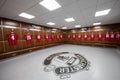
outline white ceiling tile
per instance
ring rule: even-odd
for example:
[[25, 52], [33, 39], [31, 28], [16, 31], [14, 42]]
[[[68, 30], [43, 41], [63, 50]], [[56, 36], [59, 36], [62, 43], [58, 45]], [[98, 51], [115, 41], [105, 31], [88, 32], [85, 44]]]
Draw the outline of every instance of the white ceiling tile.
[[115, 23], [119, 23], [120, 19], [120, 17], [109, 17], [105, 19], [102, 21], [102, 24], [110, 24]]
[[88, 24], [92, 23], [94, 19], [95, 9], [94, 5], [93, 7], [91, 7], [87, 9], [86, 9], [82, 12], [84, 17], [84, 23], [86, 26], [90, 26]]
[[[7, 0], [7, 1], [1, 8], [2, 3], [6, 0], [0, 0], [0, 17], [4, 17], [14, 19], [20, 21], [22, 21], [36, 24], [48, 26], [50, 25], [45, 24], [48, 22], [53, 22], [57, 24], [53, 26], [50, 26], [51, 27], [62, 28], [60, 27], [65, 26], [69, 28], [74, 28], [74, 26], [79, 24], [83, 26], [81, 27], [90, 26], [91, 26], [93, 22], [97, 22], [98, 21], [102, 22], [102, 24], [104, 24], [119, 23], [120, 21], [120, 0], [56, 0], [62, 7], [54, 11], [49, 11], [42, 6], [38, 3], [43, 0]], [[107, 8], [112, 8], [109, 14], [105, 16], [97, 17], [93, 17], [95, 16], [95, 12], [100, 10], [109, 9]], [[17, 15], [24, 11], [37, 17], [34, 17], [36, 18], [30, 20], [23, 18], [22, 18]], [[67, 17], [72, 17], [76, 20], [74, 22], [68, 23], [64, 21], [65, 18], [69, 18]]]
[[103, 23], [101, 24], [109, 24], [116, 23], [120, 22], [120, 9], [118, 8], [119, 2], [116, 2], [116, 5], [115, 2], [116, 1], [110, 1], [106, 3], [105, 4], [100, 6], [100, 7], [97, 8], [100, 10], [110, 8], [111, 8], [111, 10], [109, 14], [108, 15], [95, 18], [94, 19], [95, 22], [99, 21]]
[[[31, 0], [7, 0], [3, 7], [1, 9], [2, 13], [0, 15], [8, 17], [10, 17], [11, 15], [11, 18], [16, 16], [22, 12], [25, 11], [29, 8], [36, 4], [35, 1]], [[9, 16], [9, 15], [10, 15], [10, 16]]]
[[43, 7], [40, 6], [42, 5], [37, 4], [37, 5], [26, 11], [26, 12], [31, 14], [37, 17], [37, 16], [41, 16], [49, 12], [48, 10]]
[[55, 11], [46, 13], [41, 16], [38, 16], [39, 19], [43, 21], [52, 21], [52, 19], [55, 20], [53, 19], [59, 18], [59, 20], [64, 20], [64, 19], [67, 14], [67, 13], [62, 10], [64, 9], [62, 9]]
[[22, 17], [16, 16], [18, 17], [12, 18], [19, 21], [28, 22], [32, 23], [31, 20], [32, 19], [27, 19]]
[[107, 3], [111, 1], [117, 1], [115, 0], [98, 0], [98, 3], [96, 4], [100, 5], [104, 3]]
[[4, 4], [6, 1], [7, 0], [0, 0], [0, 10]]
[[78, 0], [56, 0], [62, 7], [70, 5]]
[[97, 0], [78, 0], [77, 4], [79, 8], [79, 9], [84, 11], [86, 9], [94, 6], [95, 8], [96, 6]]
[[72, 17], [70, 16], [75, 16], [80, 14], [80, 9], [78, 7], [77, 3], [74, 3], [68, 6], [64, 7], [63, 6], [64, 11], [67, 13], [66, 16], [70, 17], [68, 16]]
[[117, 0], [116, 3], [115, 5], [114, 3], [114, 7], [113, 5], [112, 9], [119, 9], [120, 11], [120, 0]]
[[100, 5], [98, 5], [96, 11], [99, 11], [107, 9], [111, 9], [114, 5], [116, 1], [116, 0], [112, 1], [109, 2], [105, 3], [104, 3]]
[[40, 1], [44, 1], [42, 0], [33, 0], [36, 1], [38, 4]]
[[95, 7], [92, 7], [87, 9], [83, 11], [82, 10], [82, 14], [87, 18], [89, 18], [94, 17], [95, 13]]

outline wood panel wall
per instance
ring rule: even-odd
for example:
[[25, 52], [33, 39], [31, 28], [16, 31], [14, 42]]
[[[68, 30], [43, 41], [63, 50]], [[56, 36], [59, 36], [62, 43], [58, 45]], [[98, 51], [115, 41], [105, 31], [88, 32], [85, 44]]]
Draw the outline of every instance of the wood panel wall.
[[[0, 18], [0, 57], [1, 59], [17, 55], [22, 54], [26, 52], [33, 51], [35, 50], [44, 48], [57, 45], [60, 44], [62, 44], [62, 40], [59, 40], [59, 42], [56, 38], [55, 41], [52, 41], [51, 38], [51, 34], [52, 34], [56, 35], [55, 36], [59, 34], [62, 34], [62, 31], [59, 29], [55, 29], [57, 30], [53, 33], [52, 30], [52, 28], [45, 27], [37, 25], [37, 27], [41, 27], [40, 28], [39, 30], [41, 31], [36, 31], [30, 30], [28, 30], [34, 26], [32, 26], [33, 24], [26, 23], [17, 21], [4, 18]], [[10, 33], [13, 32], [17, 34], [18, 36], [18, 40], [17, 45], [11, 46], [9, 44], [7, 36], [8, 33]], [[32, 42], [31, 44], [27, 44], [25, 38], [25, 34], [26, 34], [28, 33], [32, 34]], [[38, 42], [36, 38], [36, 34], [40, 34], [42, 37], [41, 42]], [[46, 42], [44, 38], [44, 37], [47, 33], [50, 36], [49, 41], [50, 42]], [[9, 26], [18, 27], [16, 28], [7, 28], [3, 26]]]
[[[53, 32], [52, 28], [46, 27], [47, 26], [35, 25], [39, 27], [40, 27], [40, 31], [37, 31], [29, 30], [29, 28], [32, 28], [34, 24], [27, 23], [13, 20], [4, 18], [0, 18], [0, 59], [3, 59], [18, 55], [28, 52], [40, 49], [57, 45], [65, 43], [81, 45], [97, 46], [108, 47], [116, 47], [120, 48], [120, 41], [106, 41], [104, 36], [103, 39], [104, 40], [99, 41], [97, 37], [98, 33], [101, 32], [103, 36], [106, 32], [120, 32], [120, 24], [113, 24], [109, 25], [99, 26], [100, 28], [95, 28], [98, 27], [98, 26], [86, 27], [88, 29], [87, 31], [83, 31], [82, 28], [76, 29], [63, 30], [57, 29], [57, 30]], [[10, 46], [8, 42], [7, 35], [9, 32], [14, 31], [17, 35], [18, 33], [18, 44], [13, 46]], [[31, 33], [32, 35], [32, 43], [28, 45], [27, 43], [26, 45], [25, 34], [27, 33]], [[82, 35], [82, 39], [80, 40], [76, 37], [77, 38], [73, 40], [73, 39], [68, 40], [67, 37], [68, 34], [72, 36], [73, 33], [76, 34], [77, 37], [79, 33], [80, 34]], [[36, 35], [36, 34], [40, 34], [42, 36], [41, 43], [37, 42]], [[95, 38], [92, 42], [90, 39], [90, 35], [92, 32], [95, 36]], [[44, 38], [46, 34], [48, 34], [50, 38], [48, 42], [46, 42], [45, 38]], [[58, 40], [57, 37], [57, 35], [59, 35], [62, 34], [63, 36], [62, 40]], [[11, 26], [18, 27], [14, 29], [2, 27], [5, 26]], [[88, 35], [88, 39], [86, 40], [84, 40], [83, 35], [86, 34]], [[51, 35], [55, 34], [55, 39], [53, 40], [51, 39]]]
[[[120, 34], [120, 24], [113, 24], [109, 25], [98, 26], [88, 27], [90, 28], [86, 27], [88, 30], [87, 31], [83, 31], [82, 28], [76, 29], [74, 29], [66, 30], [66, 35], [65, 33], [66, 37], [65, 42], [73, 44], [78, 44], [85, 45], [96, 46], [111, 47], [120, 47], [120, 39], [119, 41], [115, 41], [109, 40], [110, 41], [105, 40], [105, 33], [109, 32], [107, 33], [115, 32], [113, 33], [119, 32]], [[82, 39], [80, 40], [79, 41], [77, 37], [76, 38], [74, 41], [72, 38], [69, 40], [67, 38], [68, 35], [72, 36], [73, 33], [77, 35], [76, 36], [78, 36], [78, 34], [81, 34], [82, 35]], [[98, 35], [100, 31], [102, 34], [102, 40], [98, 40]], [[90, 36], [92, 32], [95, 36], [95, 39], [93, 40], [90, 39]], [[87, 40], [84, 40], [83, 35], [84, 37], [85, 32], [88, 36]]]

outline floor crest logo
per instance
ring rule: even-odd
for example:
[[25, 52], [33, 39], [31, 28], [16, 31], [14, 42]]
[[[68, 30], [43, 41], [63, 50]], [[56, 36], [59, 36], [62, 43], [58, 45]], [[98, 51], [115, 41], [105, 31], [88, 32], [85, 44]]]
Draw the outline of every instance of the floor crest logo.
[[49, 56], [44, 60], [44, 67], [45, 65], [44, 70], [45, 72], [49, 72], [52, 71], [56, 73], [54, 74], [58, 74], [56, 75], [60, 76], [60, 79], [70, 78], [70, 74], [85, 70], [89, 70], [90, 62], [85, 59], [87, 58], [85, 58], [81, 55], [77, 53], [69, 52], [58, 52], [60, 53], [56, 53]]

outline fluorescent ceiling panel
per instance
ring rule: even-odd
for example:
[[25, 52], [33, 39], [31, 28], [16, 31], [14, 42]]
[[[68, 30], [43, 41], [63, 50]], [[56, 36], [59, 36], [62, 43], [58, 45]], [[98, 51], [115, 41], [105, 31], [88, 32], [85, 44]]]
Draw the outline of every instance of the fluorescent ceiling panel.
[[61, 5], [55, 0], [44, 0], [39, 3], [39, 4], [51, 11], [55, 10], [61, 7]]
[[55, 25], [56, 24], [52, 22], [49, 22], [45, 24], [51, 25]]
[[98, 23], [93, 23], [93, 25], [100, 25], [102, 23], [100, 22], [96, 22]]
[[77, 28], [81, 27], [81, 25], [75, 25], [76, 29]]
[[107, 10], [98, 11], [95, 13], [95, 17], [107, 15], [111, 10], [112, 9], [105, 9]]
[[67, 22], [71, 22], [75, 21], [75, 19], [71, 17], [72, 18], [69, 18], [63, 19]]
[[19, 14], [19, 16], [24, 18], [31, 19], [36, 17], [30, 14], [26, 13], [22, 12], [24, 13]]
[[62, 27], [62, 29], [67, 29], [67, 27]]

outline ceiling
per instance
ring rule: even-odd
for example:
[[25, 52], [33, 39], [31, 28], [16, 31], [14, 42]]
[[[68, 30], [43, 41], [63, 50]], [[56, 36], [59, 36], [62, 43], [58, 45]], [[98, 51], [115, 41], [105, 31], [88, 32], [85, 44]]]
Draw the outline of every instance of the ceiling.
[[[0, 0], [0, 17], [4, 17], [20, 21], [22, 21], [37, 24], [47, 26], [56, 28], [60, 28], [64, 26], [68, 27], [68, 29], [72, 28], [76, 28], [73, 26], [77, 25], [81, 25], [82, 27], [91, 26], [92, 26], [94, 22], [99, 22], [99, 20], [102, 24], [103, 25], [105, 24], [120, 23], [120, 0], [56, 0], [62, 7], [56, 10], [52, 11], [47, 10], [47, 9], [40, 5], [39, 4], [40, 1], [43, 1], [41, 0]], [[95, 12], [97, 11], [104, 10], [107, 9], [111, 9], [110, 13], [108, 15], [99, 17], [95, 17]], [[25, 12], [35, 16], [36, 17], [30, 20], [23, 18], [18, 16], [18, 15], [23, 12]], [[73, 22], [65, 22], [64, 18], [70, 18], [68, 17], [72, 17], [76, 20]], [[53, 26], [50, 26], [46, 24], [48, 22], [53, 22], [57, 24]]]

